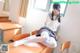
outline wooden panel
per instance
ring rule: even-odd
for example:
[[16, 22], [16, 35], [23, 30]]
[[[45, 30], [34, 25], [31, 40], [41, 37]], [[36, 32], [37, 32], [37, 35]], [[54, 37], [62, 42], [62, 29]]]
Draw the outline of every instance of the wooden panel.
[[0, 15], [0, 22], [11, 22], [9, 19], [9, 13], [4, 11], [2, 11]]
[[[10, 41], [13, 37], [14, 36], [17, 34], [14, 32], [18, 29], [13, 29], [11, 30], [7, 30], [3, 32], [3, 39], [4, 37], [3, 41], [7, 43], [9, 42], [9, 39]], [[16, 35], [20, 34], [22, 33], [20, 32]]]
[[16, 24], [9, 22], [2, 22], [4, 23], [0, 23], [0, 28], [1, 30], [5, 30], [16, 29], [20, 28], [22, 27], [18, 24]]
[[14, 35], [17, 35], [21, 33], [21, 26], [19, 24], [15, 24], [8, 22], [2, 22], [4, 23], [0, 23], [0, 31], [1, 29], [0, 33], [0, 37], [4, 39], [2, 41], [6, 42], [6, 43], [10, 40], [11, 40]]

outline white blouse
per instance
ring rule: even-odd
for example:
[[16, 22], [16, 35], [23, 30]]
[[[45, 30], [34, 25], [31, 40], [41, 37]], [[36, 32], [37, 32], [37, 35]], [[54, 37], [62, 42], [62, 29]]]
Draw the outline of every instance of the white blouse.
[[49, 28], [53, 31], [56, 32], [60, 24], [58, 21], [59, 20], [55, 20], [56, 16], [53, 16], [54, 18], [53, 22], [50, 18], [50, 16], [48, 17], [47, 18], [45, 25], [45, 26]]

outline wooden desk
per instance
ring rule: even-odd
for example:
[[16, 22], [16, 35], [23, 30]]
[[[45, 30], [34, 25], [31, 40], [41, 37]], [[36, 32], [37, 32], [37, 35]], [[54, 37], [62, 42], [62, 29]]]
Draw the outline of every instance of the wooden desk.
[[0, 42], [3, 42], [8, 43], [9, 40], [15, 35], [16, 35], [16, 33], [20, 34], [21, 32], [21, 26], [19, 24], [15, 24], [10, 22], [2, 22], [4, 23], [0, 23]]

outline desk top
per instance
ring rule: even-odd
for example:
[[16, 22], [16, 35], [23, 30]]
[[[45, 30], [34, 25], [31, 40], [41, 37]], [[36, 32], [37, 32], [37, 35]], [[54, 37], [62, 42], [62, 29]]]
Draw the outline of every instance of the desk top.
[[0, 28], [1, 30], [5, 30], [16, 29], [20, 28], [22, 27], [18, 24], [16, 24], [9, 22], [1, 22], [0, 24]]

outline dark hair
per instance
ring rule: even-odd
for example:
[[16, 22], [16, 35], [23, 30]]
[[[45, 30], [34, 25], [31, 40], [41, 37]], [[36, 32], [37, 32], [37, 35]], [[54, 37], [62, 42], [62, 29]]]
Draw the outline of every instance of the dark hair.
[[56, 3], [53, 5], [53, 9], [60, 9], [60, 4]]
[[[55, 9], [59, 10], [60, 8], [60, 4], [56, 3], [53, 5], [53, 9]], [[60, 14], [56, 17], [58, 17], [58, 22], [60, 22]], [[51, 20], [53, 20], [54, 12], [52, 12], [52, 16]]]
[[[52, 15], [51, 20], [55, 20], [53, 19], [54, 13], [53, 11], [51, 15], [51, 17]], [[58, 17], [58, 22], [60, 22], [60, 14], [56, 17]]]

